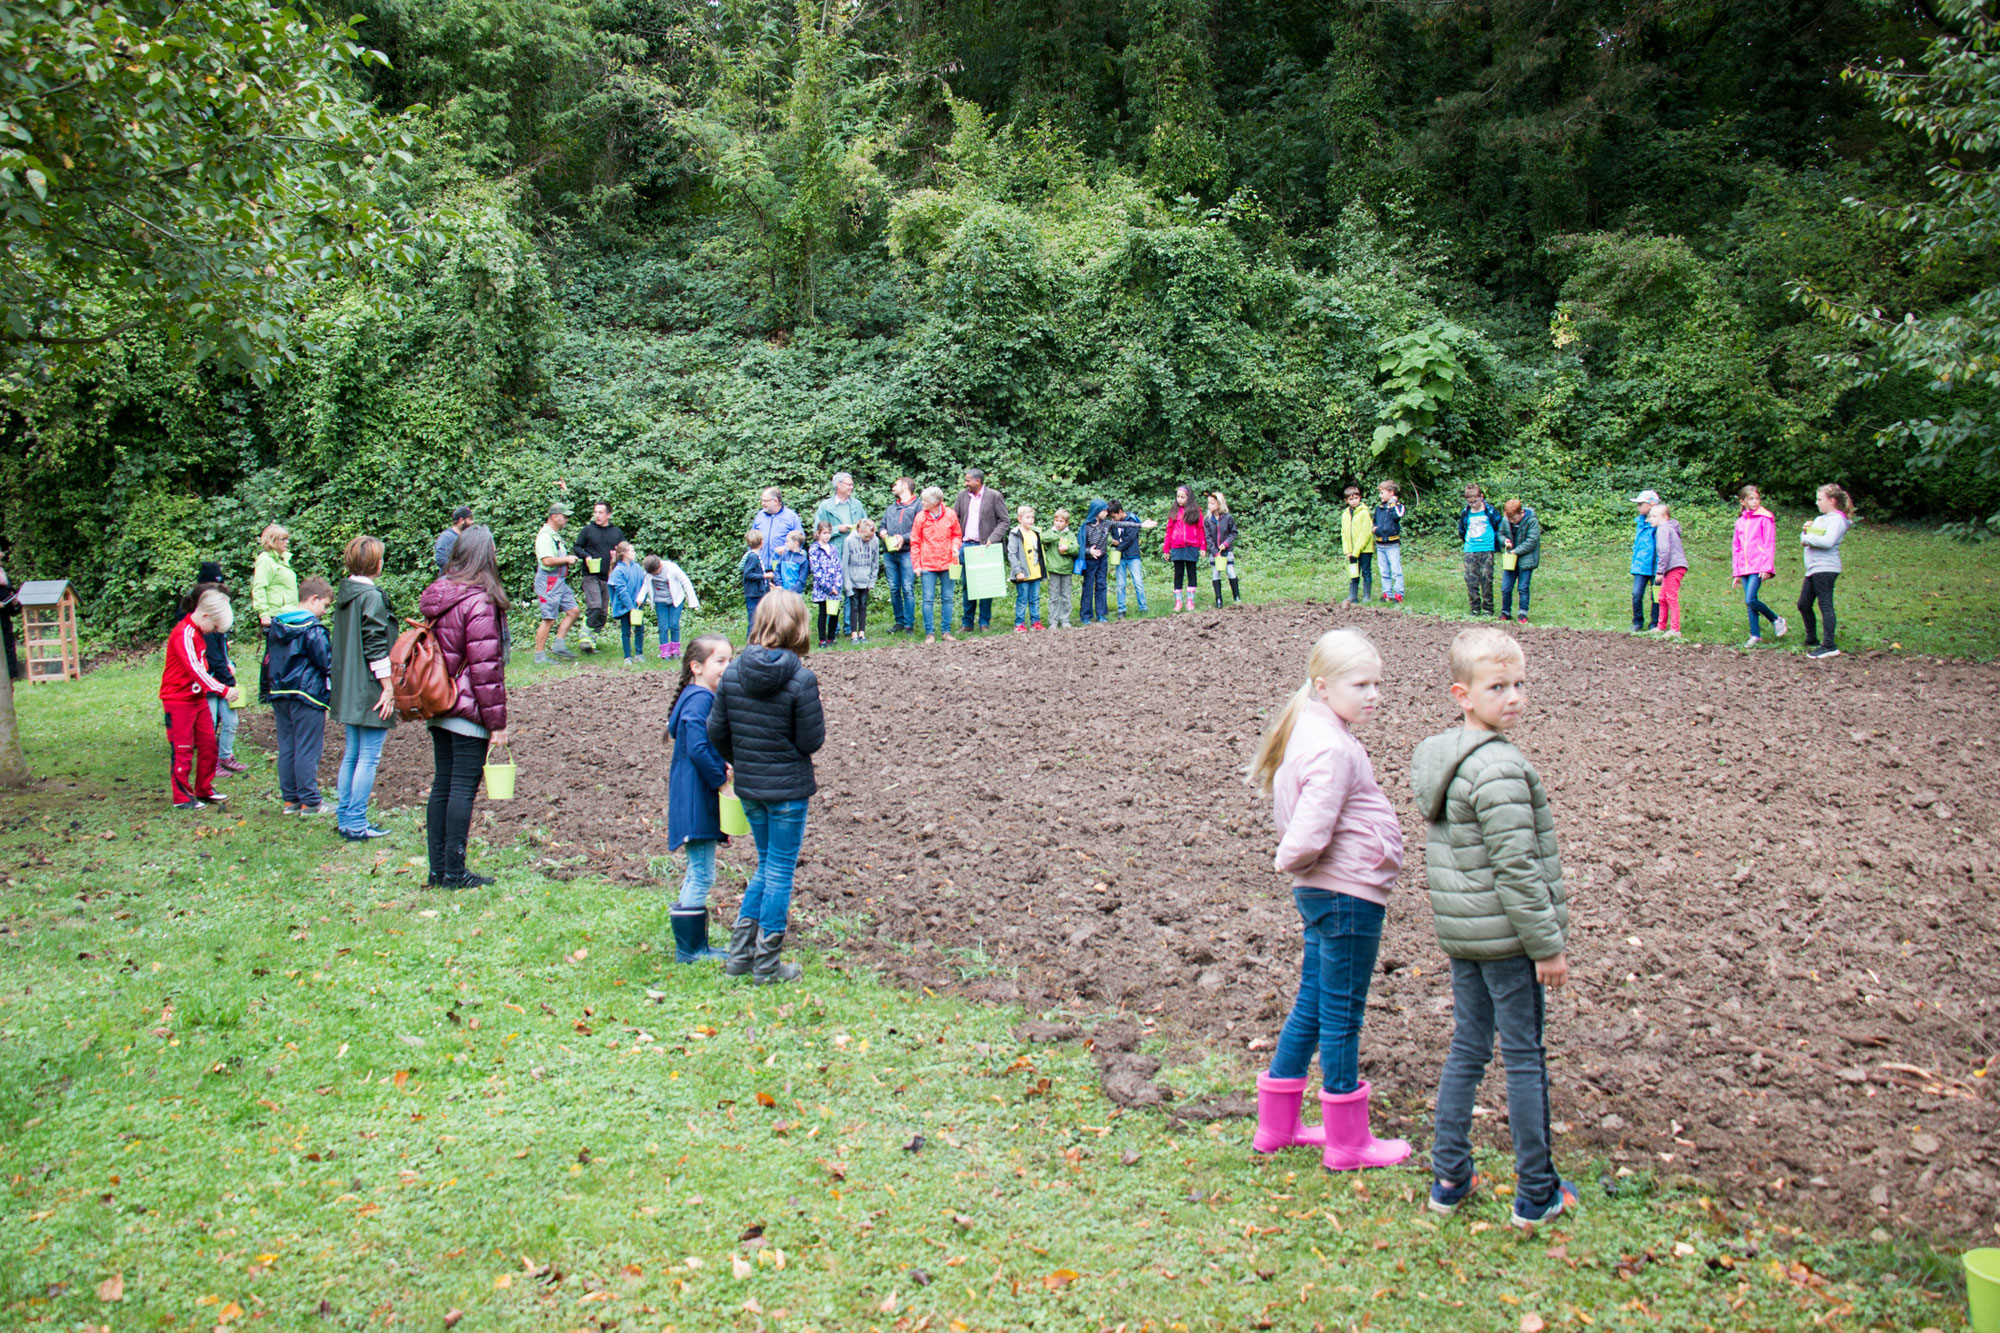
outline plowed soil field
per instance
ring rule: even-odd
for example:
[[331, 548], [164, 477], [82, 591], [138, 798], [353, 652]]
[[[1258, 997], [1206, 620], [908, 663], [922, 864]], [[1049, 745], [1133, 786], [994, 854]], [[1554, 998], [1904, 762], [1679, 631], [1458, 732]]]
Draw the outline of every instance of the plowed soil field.
[[[1826, 663], [1524, 626], [1533, 704], [1516, 741], [1541, 770], [1554, 803], [1573, 903], [1572, 985], [1549, 1006], [1559, 1154], [1583, 1149], [1864, 1228], [1877, 1221], [1991, 1238], [2000, 1208], [2000, 668], [1897, 657], [1846, 657]], [[1364, 1073], [1405, 1123], [1417, 1124], [1434, 1087], [1451, 1024], [1448, 972], [1432, 933], [1407, 764], [1417, 741], [1457, 722], [1443, 666], [1455, 625], [1368, 608], [1291, 604], [1201, 612], [1118, 626], [816, 656], [828, 725], [794, 913], [805, 925], [835, 921], [850, 953], [907, 982], [1045, 1009], [1128, 1015], [1169, 1043], [1239, 1052], [1247, 1085], [1296, 988], [1301, 940], [1286, 881], [1271, 870], [1271, 808], [1239, 778], [1268, 713], [1296, 683], [1310, 639], [1335, 624], [1362, 623], [1384, 652], [1384, 706], [1359, 733], [1404, 821], [1408, 863], [1391, 908], [1361, 1053]], [[484, 836], [538, 842], [546, 870], [650, 882], [648, 863], [665, 851], [663, 731], [671, 674], [593, 673], [516, 692], [512, 703], [520, 798], [479, 806]], [[1127, 1039], [1099, 1043], [1107, 1089], [1122, 1101], [1183, 1109], [1158, 1061]], [[378, 794], [386, 804], [421, 804], [431, 775], [422, 728], [392, 734]], [[1495, 1068], [1481, 1092], [1494, 1142], [1504, 1142], [1504, 1083]], [[751, 863], [746, 839], [724, 861]]]

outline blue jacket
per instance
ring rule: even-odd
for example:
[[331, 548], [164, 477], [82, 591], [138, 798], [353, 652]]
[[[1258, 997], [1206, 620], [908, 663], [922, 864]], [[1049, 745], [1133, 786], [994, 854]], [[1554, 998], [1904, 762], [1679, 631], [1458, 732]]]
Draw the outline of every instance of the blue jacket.
[[608, 582], [610, 594], [610, 614], [615, 618], [629, 616], [638, 606], [638, 598], [646, 580], [646, 576], [641, 566], [635, 562], [625, 561], [616, 566], [611, 572]]
[[773, 563], [777, 578], [774, 586], [805, 596], [810, 576], [809, 560], [806, 551], [784, 552]]
[[323, 709], [329, 703], [332, 656], [328, 632], [314, 615], [300, 607], [276, 614], [266, 632], [266, 655], [268, 690], [261, 697], [266, 701], [278, 697], [301, 698]]
[[1373, 529], [1378, 545], [1386, 540], [1393, 541], [1400, 540], [1400, 524], [1406, 512], [1406, 505], [1399, 502], [1392, 505], [1377, 504], [1373, 510]]
[[1652, 576], [1655, 572], [1657, 531], [1650, 523], [1646, 514], [1636, 516], [1636, 528], [1632, 548], [1631, 575], [1636, 576]]
[[1498, 528], [1502, 518], [1499, 512], [1488, 503], [1479, 510], [1468, 508], [1462, 509], [1458, 523], [1458, 529], [1462, 542], [1462, 550], [1466, 553], [1491, 552], [1499, 549]]
[[708, 688], [692, 683], [680, 691], [669, 716], [668, 734], [673, 744], [668, 791], [669, 850], [676, 850], [689, 840], [722, 840], [718, 794], [726, 779], [726, 762], [708, 738], [708, 722], [716, 698]]
[[1110, 521], [1110, 549], [1116, 549], [1120, 554], [1121, 562], [1141, 560], [1139, 541], [1142, 534], [1141, 517], [1128, 513], [1124, 518]]
[[769, 586], [764, 577], [765, 566], [760, 551], [746, 550], [739, 566], [739, 573], [746, 602], [756, 601], [762, 597]]

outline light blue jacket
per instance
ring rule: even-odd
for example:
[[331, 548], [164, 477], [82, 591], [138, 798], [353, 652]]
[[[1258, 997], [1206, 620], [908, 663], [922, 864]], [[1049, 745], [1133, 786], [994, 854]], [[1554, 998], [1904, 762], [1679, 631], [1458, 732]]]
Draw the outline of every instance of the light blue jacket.
[[1647, 514], [1638, 514], [1636, 518], [1635, 535], [1632, 546], [1631, 575], [1636, 576], [1651, 576], [1656, 572], [1657, 530], [1650, 524]]
[[628, 616], [636, 609], [647, 578], [642, 567], [634, 561], [623, 561], [612, 570], [608, 580], [610, 595], [610, 613], [615, 618]]

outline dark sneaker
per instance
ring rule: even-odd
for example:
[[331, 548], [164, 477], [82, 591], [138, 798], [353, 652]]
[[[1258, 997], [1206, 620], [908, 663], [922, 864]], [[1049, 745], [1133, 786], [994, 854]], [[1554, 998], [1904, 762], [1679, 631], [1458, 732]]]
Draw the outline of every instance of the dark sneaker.
[[1559, 1180], [1558, 1188], [1551, 1199], [1541, 1205], [1529, 1205], [1517, 1196], [1512, 1210], [1511, 1224], [1518, 1228], [1524, 1228], [1547, 1222], [1578, 1206], [1579, 1198], [1576, 1187], [1566, 1180]]
[[323, 803], [301, 805], [296, 812], [302, 816], [319, 816], [325, 813], [325, 807]]
[[1477, 1192], [1483, 1182], [1475, 1170], [1467, 1180], [1454, 1186], [1441, 1180], [1434, 1180], [1427, 1205], [1429, 1211], [1446, 1216], [1452, 1215], [1460, 1205]]
[[192, 800], [184, 802], [174, 802], [174, 808], [178, 811], [191, 813], [207, 809], [207, 802], [200, 800]]
[[388, 831], [369, 825], [360, 830], [338, 829], [339, 837], [349, 841], [360, 842], [368, 841], [381, 837], [388, 836]]
[[1823, 660], [1841, 656], [1841, 651], [1837, 647], [1829, 646], [1823, 646], [1808, 651], [1806, 655], [1810, 658], [1817, 660]]
[[479, 888], [489, 886], [496, 882], [493, 878], [482, 876], [468, 871], [444, 876], [440, 886], [447, 889], [460, 889]]

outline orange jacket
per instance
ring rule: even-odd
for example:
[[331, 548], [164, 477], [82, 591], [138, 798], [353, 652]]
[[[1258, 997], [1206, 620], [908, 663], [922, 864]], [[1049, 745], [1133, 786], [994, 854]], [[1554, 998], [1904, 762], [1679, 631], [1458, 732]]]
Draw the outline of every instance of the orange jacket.
[[918, 572], [942, 572], [957, 562], [962, 535], [960, 523], [952, 507], [941, 504], [935, 513], [927, 510], [919, 513], [912, 528], [911, 539], [914, 566]]

